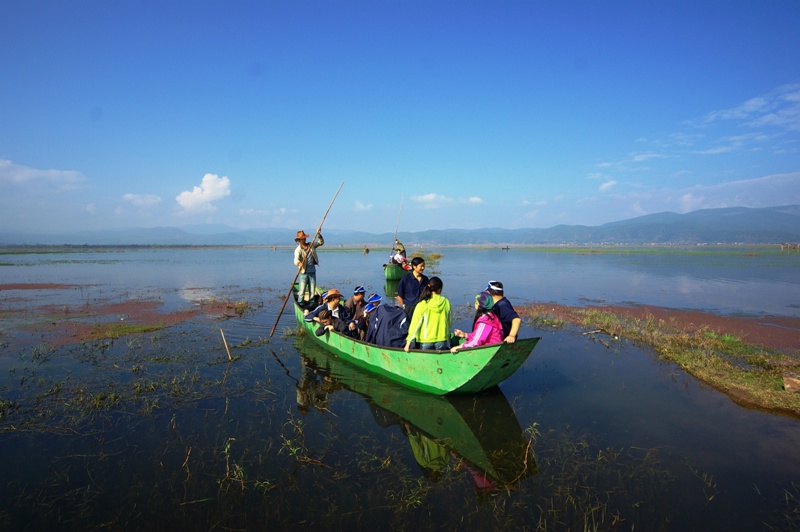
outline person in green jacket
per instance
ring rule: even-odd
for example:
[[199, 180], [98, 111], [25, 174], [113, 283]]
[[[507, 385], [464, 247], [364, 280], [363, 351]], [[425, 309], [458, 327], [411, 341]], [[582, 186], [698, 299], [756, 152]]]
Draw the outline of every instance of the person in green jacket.
[[404, 349], [408, 353], [414, 341], [418, 343], [421, 349], [436, 350], [450, 350], [450, 334], [452, 318], [450, 302], [440, 294], [444, 285], [439, 277], [431, 277], [427, 285], [423, 287], [418, 303], [414, 309]]

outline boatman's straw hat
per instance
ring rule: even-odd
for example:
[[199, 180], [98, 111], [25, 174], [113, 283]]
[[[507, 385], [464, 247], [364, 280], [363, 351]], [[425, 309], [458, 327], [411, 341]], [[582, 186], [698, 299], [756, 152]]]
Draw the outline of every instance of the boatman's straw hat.
[[340, 293], [338, 289], [334, 288], [328, 291], [324, 296], [324, 301], [328, 301], [328, 300], [333, 298], [334, 297], [342, 298], [342, 294]]
[[309, 238], [310, 235], [306, 234], [303, 230], [299, 230], [295, 239], [295, 243], [296, 242], [304, 241]]

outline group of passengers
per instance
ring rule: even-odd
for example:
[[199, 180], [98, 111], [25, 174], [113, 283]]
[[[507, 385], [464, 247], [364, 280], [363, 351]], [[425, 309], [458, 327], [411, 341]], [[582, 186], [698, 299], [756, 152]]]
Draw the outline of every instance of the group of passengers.
[[[413, 348], [432, 350], [449, 350], [454, 353], [461, 349], [503, 342], [514, 343], [522, 321], [508, 299], [504, 297], [503, 283], [490, 280], [485, 290], [476, 295], [474, 304], [475, 312], [472, 331], [468, 333], [457, 328], [451, 333], [452, 315], [450, 302], [442, 295], [443, 283], [439, 277], [428, 277], [424, 275], [425, 261], [417, 256], [411, 261], [412, 271], [399, 281], [397, 296], [398, 305], [381, 304], [382, 297], [375, 293], [367, 297], [364, 286], [355, 287], [352, 296], [344, 302], [341, 292], [334, 288], [322, 294], [322, 304], [310, 311], [306, 310], [305, 321], [318, 323], [317, 335], [323, 335], [327, 331], [333, 331], [377, 345], [402, 348], [407, 351]], [[451, 336], [466, 339], [459, 345], [451, 345]]]

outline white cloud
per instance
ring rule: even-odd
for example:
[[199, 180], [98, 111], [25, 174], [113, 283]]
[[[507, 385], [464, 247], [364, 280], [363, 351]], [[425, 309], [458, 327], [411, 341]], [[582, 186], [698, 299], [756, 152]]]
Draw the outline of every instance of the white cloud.
[[96, 205], [94, 203], [90, 203], [85, 206], [85, 210], [91, 215], [96, 215], [97, 211]]
[[[672, 157], [663, 153], [653, 152], [639, 152], [629, 154], [626, 159], [615, 162], [603, 162], [594, 166], [599, 169], [612, 168], [617, 171], [636, 171], [649, 170], [649, 167], [635, 166], [637, 164], [656, 159], [668, 159]], [[587, 173], [587, 179], [607, 179], [607, 176], [600, 172]]]
[[701, 119], [701, 124], [706, 125], [720, 121], [740, 121], [745, 125], [752, 127], [762, 127], [769, 126], [790, 131], [800, 131], [800, 82], [780, 86], [764, 95], [752, 98], [734, 107], [711, 112]]
[[358, 200], [356, 200], [355, 203], [354, 210], [357, 212], [368, 211], [372, 210], [373, 206], [372, 204], [365, 204]]
[[609, 181], [607, 181], [600, 185], [599, 190], [599, 191], [603, 192], [608, 191], [614, 188], [618, 181], [612, 180]]
[[80, 172], [69, 170], [43, 170], [15, 164], [10, 160], [0, 159], [0, 183], [22, 186], [34, 189], [38, 188], [44, 190], [50, 189], [63, 190], [77, 189], [87, 179]]
[[138, 207], [143, 208], [151, 207], [158, 204], [163, 200], [159, 195], [147, 194], [141, 195], [139, 194], [127, 193], [123, 195], [123, 200], [127, 201]]
[[482, 198], [473, 196], [467, 199], [467, 202], [473, 204], [482, 204], [483, 202]]
[[800, 204], [800, 172], [785, 174], [777, 174], [757, 178], [725, 182], [712, 185], [696, 185], [677, 189], [665, 188], [641, 192], [631, 192], [624, 194], [616, 194], [608, 196], [616, 203], [622, 202], [629, 205], [629, 215], [637, 215], [658, 212], [671, 211], [684, 213], [700, 209], [735, 207], [748, 207], [753, 208], [792, 204]]
[[679, 212], [688, 212], [703, 208], [704, 204], [706, 203], [706, 199], [702, 196], [698, 196], [690, 192], [688, 192], [681, 195], [678, 200]]
[[726, 153], [733, 152], [736, 148], [732, 146], [718, 146], [720, 147], [710, 148], [710, 149], [694, 151], [693, 153], [700, 155], [716, 155]]
[[299, 211], [295, 209], [291, 209], [283, 207], [277, 207], [271, 208], [267, 207], [262, 209], [248, 208], [238, 209], [238, 213], [244, 223], [243, 227], [252, 228], [275, 227], [291, 227], [297, 230], [294, 226], [304, 223], [296, 219], [296, 216]]
[[453, 200], [450, 198], [433, 193], [429, 193], [424, 195], [418, 196], [412, 196], [412, 200], [416, 202], [421, 204], [422, 207], [428, 209], [436, 208], [449, 203]]
[[645, 153], [636, 153], [632, 155], [631, 162], [643, 162], [652, 159], [663, 159], [668, 157], [663, 154], [651, 152]]
[[176, 200], [185, 213], [206, 213], [215, 212], [218, 208], [212, 203], [230, 195], [230, 181], [227, 176], [220, 177], [214, 174], [209, 174], [204, 175], [200, 186], [196, 186], [190, 191], [184, 191], [177, 196]]
[[634, 216], [642, 216], [647, 214], [647, 213], [641, 206], [639, 201], [637, 201], [632, 204], [629, 207], [628, 211]]
[[704, 122], [709, 123], [721, 120], [737, 120], [748, 119], [754, 114], [770, 106], [769, 100], [764, 97], [756, 97], [749, 100], [732, 108], [714, 111], [706, 115]]

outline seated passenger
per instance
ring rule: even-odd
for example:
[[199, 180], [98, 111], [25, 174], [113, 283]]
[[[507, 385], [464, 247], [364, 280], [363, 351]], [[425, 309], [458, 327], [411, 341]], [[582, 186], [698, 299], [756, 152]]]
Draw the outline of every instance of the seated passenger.
[[[322, 335], [326, 331], [334, 331], [351, 336], [357, 337], [356, 325], [352, 320], [347, 310], [341, 302], [342, 295], [338, 290], [334, 288], [323, 294], [324, 303], [305, 315], [304, 320], [308, 322], [315, 322], [321, 325], [322, 331], [317, 330], [318, 335]], [[324, 315], [323, 311], [328, 311]]]
[[499, 319], [492, 311], [494, 305], [494, 301], [491, 294], [485, 291], [478, 294], [475, 299], [475, 307], [476, 311], [473, 323], [473, 331], [468, 334], [456, 328], [453, 334], [458, 337], [466, 338], [466, 342], [460, 345], [452, 347], [450, 351], [455, 354], [459, 349], [499, 343], [503, 341], [503, 332], [502, 325]]
[[365, 341], [380, 346], [402, 348], [408, 331], [408, 318], [405, 312], [402, 308], [391, 305], [383, 305], [375, 306], [372, 302], [373, 308], [370, 313]]
[[365, 307], [362, 314], [356, 321], [357, 328], [358, 332], [358, 338], [365, 342], [367, 333], [369, 328], [369, 324], [374, 311], [378, 305], [374, 303], [368, 303]]
[[358, 286], [354, 289], [353, 294], [344, 304], [345, 308], [347, 309], [349, 314], [353, 319], [358, 320], [363, 314], [363, 310], [367, 303], [365, 299], [365, 290], [363, 286]]

